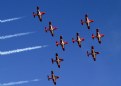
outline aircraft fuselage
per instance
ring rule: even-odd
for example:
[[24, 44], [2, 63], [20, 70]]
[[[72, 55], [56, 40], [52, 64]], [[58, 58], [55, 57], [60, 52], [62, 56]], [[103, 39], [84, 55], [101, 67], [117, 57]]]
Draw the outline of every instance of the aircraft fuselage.
[[64, 49], [64, 46], [65, 44], [62, 38], [60, 41], [60, 42], [63, 49]]
[[101, 41], [101, 36], [99, 32], [97, 32], [97, 38], [100, 43]]
[[96, 54], [93, 48], [91, 51], [91, 53], [93, 58], [96, 58]]

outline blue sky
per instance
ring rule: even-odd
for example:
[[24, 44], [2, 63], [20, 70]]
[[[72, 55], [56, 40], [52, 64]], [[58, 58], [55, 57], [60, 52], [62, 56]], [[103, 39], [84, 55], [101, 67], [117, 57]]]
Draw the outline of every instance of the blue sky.
[[[119, 0], [113, 1], [115, 0], [103, 0], [99, 1], [95, 0], [92, 1], [88, 0], [59, 0], [30, 0], [0, 0], [0, 20], [2, 20], [21, 17], [21, 19], [15, 20], [10, 22], [0, 23], [0, 37], [2, 36], [11, 35], [19, 33], [34, 32], [34, 33], [17, 37], [10, 38], [2, 40], [0, 40], [0, 51], [4, 52], [5, 51], [20, 49], [37, 46], [49, 45], [46, 47], [29, 51], [0, 56], [0, 85], [6, 83], [22, 81], [28, 81], [28, 83], [24, 83], [19, 85], [10, 85], [13, 86], [53, 86], [52, 81], [47, 81], [47, 75], [49, 75], [51, 70], [54, 70], [56, 76], [57, 75], [61, 77], [57, 81], [57, 86], [112, 86], [121, 85], [121, 60], [120, 56], [121, 46], [120, 47], [121, 42], [120, 38], [121, 36], [120, 31], [121, 23], [120, 25], [121, 19], [121, 10], [120, 12], [121, 1]], [[105, 36], [102, 40], [102, 45], [98, 44], [97, 40], [91, 40], [91, 34], [96, 33], [95, 28], [99, 28], [101, 33], [105, 34]], [[97, 60], [95, 63], [91, 57], [86, 57], [86, 51], [90, 49], [93, 44], [96, 51], [102, 52], [97, 56]], [[36, 12], [36, 6], [39, 6], [41, 11], [47, 12], [43, 17], [43, 22], [39, 22], [38, 18], [33, 19], [32, 12]], [[51, 37], [50, 33], [45, 33], [44, 28], [46, 26], [48, 26], [48, 21], [52, 21], [53, 26], [59, 27], [55, 32], [55, 36]], [[92, 29], [88, 30], [85, 24], [83, 27], [80, 23], [81, 18], [83, 20], [86, 13], [88, 14], [89, 18], [94, 20], [94, 23], [91, 24], [91, 28]], [[82, 44], [81, 50], [77, 45], [77, 43], [73, 44], [71, 41], [72, 37], [76, 38], [76, 32], [79, 32], [80, 36], [85, 38], [85, 40]], [[52, 65], [50, 59], [55, 57], [55, 53], [59, 53], [57, 54], [65, 60], [61, 63], [61, 67], [62, 68], [58, 69], [56, 64]], [[65, 51], [63, 52], [60, 46], [58, 47], [55, 46], [55, 41], [59, 41], [59, 35], [63, 35], [64, 40], [69, 42], [69, 44], [65, 46]], [[38, 81], [31, 81], [38, 78]]]

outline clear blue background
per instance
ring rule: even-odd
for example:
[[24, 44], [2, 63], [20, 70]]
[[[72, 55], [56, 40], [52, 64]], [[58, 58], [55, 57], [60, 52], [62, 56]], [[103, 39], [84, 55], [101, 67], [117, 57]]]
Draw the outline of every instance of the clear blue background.
[[[0, 51], [4, 51], [11, 50], [33, 46], [42, 45], [48, 45], [48, 47], [31, 51], [13, 54], [4, 56], [0, 56], [0, 83], [13, 82], [11, 81], [31, 80], [36, 78], [41, 79], [39, 82], [32, 82], [27, 84], [17, 85], [20, 86], [53, 86], [52, 81], [47, 81], [47, 75], [49, 75], [51, 70], [54, 70], [56, 76], [57, 75], [61, 77], [57, 81], [57, 86], [121, 86], [121, 53], [120, 55], [121, 49], [121, 23], [120, 25], [121, 19], [121, 0], [91, 0], [93, 1], [87, 0], [0, 0], [0, 19], [2, 20], [10, 18], [25, 16], [23, 17], [25, 18], [15, 21], [3, 23], [0, 23], [0, 36], [18, 33], [35, 31], [37, 33], [24, 36], [4, 40], [0, 40]], [[102, 40], [102, 45], [98, 44], [97, 40], [91, 40], [91, 34], [96, 33], [95, 28], [99, 28], [101, 33], [105, 34], [105, 36]], [[55, 31], [55, 37], [51, 37], [50, 33], [44, 33], [44, 27], [47, 26], [49, 21], [52, 21], [53, 25], [59, 28], [59, 29]], [[90, 49], [93, 44], [96, 51], [102, 52], [97, 56], [97, 60], [95, 63], [91, 57], [86, 57], [86, 51]], [[81, 37], [85, 37], [85, 41], [82, 44], [81, 50], [77, 45], [77, 43], [73, 44], [71, 41], [72, 37], [76, 37], [76, 32], [79, 32]], [[47, 12], [43, 17], [43, 22], [40, 23], [37, 17], [34, 19], [31, 12], [36, 12], [36, 6], [39, 6], [41, 11]], [[55, 41], [59, 41], [59, 35], [63, 35], [64, 40], [69, 42], [69, 44], [65, 46], [66, 51], [64, 53], [59, 45], [59, 47], [55, 47]], [[85, 24], [83, 27], [80, 23], [81, 18], [83, 20], [86, 13], [88, 14], [89, 18], [94, 20], [94, 23], [91, 24], [91, 28], [92, 29], [88, 30]], [[58, 53], [60, 57], [64, 58], [64, 62], [61, 63], [61, 67], [62, 68], [58, 69], [56, 64], [52, 65], [50, 58], [55, 58], [55, 53]]]

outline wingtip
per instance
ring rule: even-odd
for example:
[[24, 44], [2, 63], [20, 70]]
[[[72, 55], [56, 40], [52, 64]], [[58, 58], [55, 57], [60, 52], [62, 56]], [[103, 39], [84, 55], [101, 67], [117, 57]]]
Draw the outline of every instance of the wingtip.
[[94, 46], [91, 46], [92, 49], [94, 49]]
[[58, 65], [58, 68], [60, 68], [60, 65]]
[[81, 45], [78, 46], [81, 48]]
[[63, 48], [63, 51], [65, 51], [65, 48]]
[[58, 56], [58, 53], [56, 53], [56, 56]]
[[86, 12], [85, 17], [88, 17], [88, 14]]

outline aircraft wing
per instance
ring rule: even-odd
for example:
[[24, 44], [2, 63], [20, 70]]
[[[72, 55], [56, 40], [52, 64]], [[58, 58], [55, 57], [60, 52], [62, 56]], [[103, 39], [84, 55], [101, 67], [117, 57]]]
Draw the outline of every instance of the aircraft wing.
[[99, 31], [99, 29], [96, 29], [96, 37], [98, 35]]
[[51, 70], [51, 74], [54, 74], [53, 70], [52, 72]]
[[63, 39], [62, 35], [61, 37], [60, 35], [60, 39]]
[[96, 32], [99, 32], [99, 29], [96, 29]]
[[56, 81], [59, 77], [60, 76], [55, 76]]
[[39, 10], [39, 7], [37, 5], [37, 10]]
[[64, 44], [68, 44], [68, 42], [64, 42]]
[[60, 67], [60, 63], [57, 63], [58, 67], [59, 69]]
[[46, 12], [41, 12], [42, 15], [46, 14], [44, 13]]
[[91, 49], [94, 49], [94, 46], [92, 46]]
[[42, 16], [38, 15], [39, 20], [42, 21]]
[[61, 57], [60, 60], [60, 61], [64, 61]]
[[57, 27], [53, 27], [55, 31], [57, 28]]
[[76, 33], [77, 36], [79, 36], [79, 33]]
[[90, 29], [90, 23], [86, 23], [88, 29]]
[[50, 27], [52, 24], [50, 20], [49, 25]]
[[56, 85], [56, 81], [53, 81], [54, 85]]
[[96, 58], [93, 57], [93, 60], [96, 61]]
[[96, 54], [100, 54], [100, 52], [95, 52]]
[[78, 45], [81, 49], [81, 42], [78, 42]]
[[55, 75], [55, 80], [53, 80], [54, 84], [55, 86], [56, 84], [56, 80], [60, 77], [56, 76]]
[[58, 56], [57, 52], [56, 55], [57, 56]]
[[53, 31], [50, 30], [51, 35], [54, 36], [54, 31], [52, 30]]
[[85, 16], [85, 21], [87, 19], [88, 15], [86, 13]]

